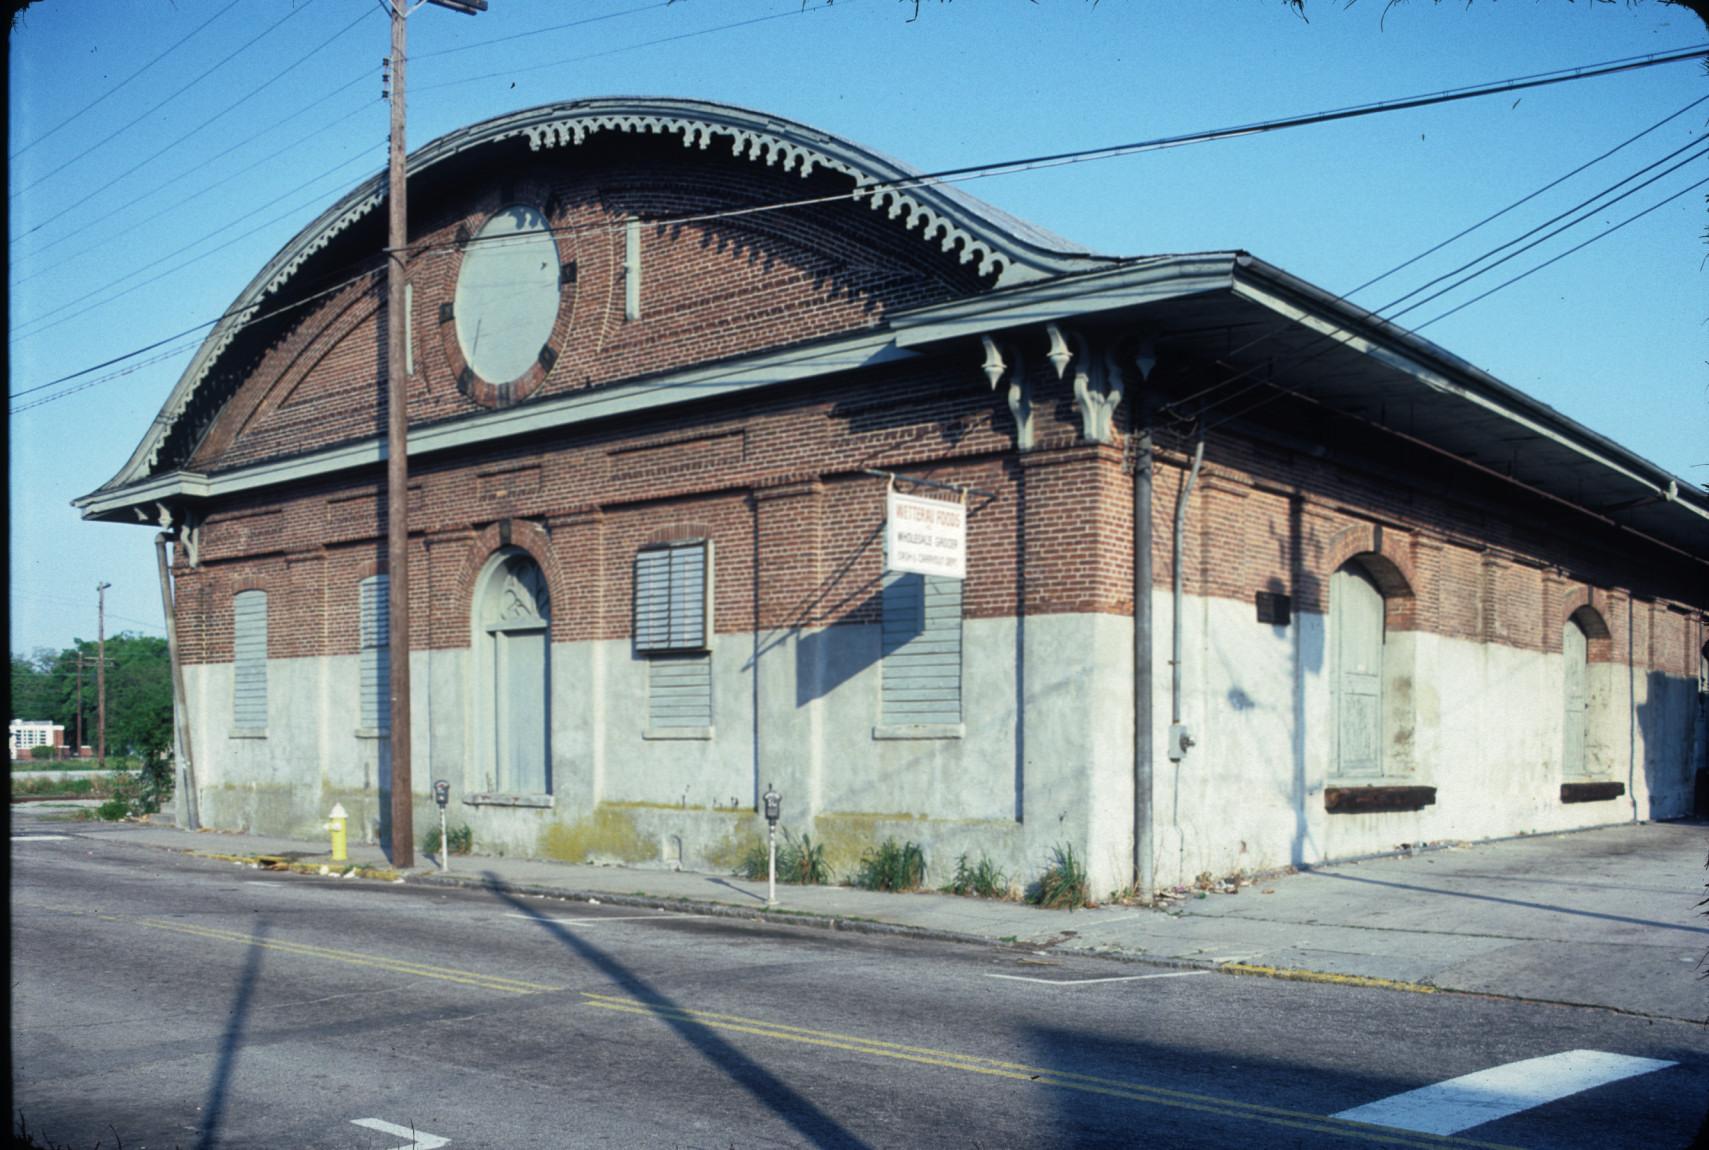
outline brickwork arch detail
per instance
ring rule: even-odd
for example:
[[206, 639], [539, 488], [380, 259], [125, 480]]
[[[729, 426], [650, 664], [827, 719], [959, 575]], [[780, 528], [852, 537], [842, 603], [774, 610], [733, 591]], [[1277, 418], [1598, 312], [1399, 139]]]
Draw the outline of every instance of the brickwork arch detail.
[[479, 581], [494, 555], [506, 550], [525, 553], [537, 564], [545, 579], [548, 591], [555, 606], [551, 616], [552, 639], [557, 642], [565, 640], [565, 616], [569, 613], [556, 607], [566, 602], [569, 585], [547, 531], [540, 525], [528, 520], [505, 520], [491, 524], [476, 534], [468, 549], [460, 571], [454, 583], [458, 608], [464, 614], [465, 628], [471, 615]]

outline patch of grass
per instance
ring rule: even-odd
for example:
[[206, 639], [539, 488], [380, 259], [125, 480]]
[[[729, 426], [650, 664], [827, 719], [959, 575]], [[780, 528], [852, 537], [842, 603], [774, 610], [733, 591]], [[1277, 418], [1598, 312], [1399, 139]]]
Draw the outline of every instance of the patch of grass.
[[912, 841], [900, 845], [891, 837], [863, 855], [853, 881], [854, 885], [863, 889], [885, 891], [910, 891], [919, 889], [924, 884], [925, 864], [922, 847]]
[[1000, 869], [982, 852], [977, 863], [969, 867], [966, 852], [958, 857], [954, 874], [950, 882], [941, 888], [945, 893], [991, 899], [1007, 899], [1010, 894], [1010, 883], [1008, 875]]
[[90, 774], [89, 776], [62, 780], [13, 776], [10, 783], [12, 797], [111, 798], [125, 794], [127, 788], [135, 781], [132, 777], [120, 772]]
[[[777, 880], [785, 883], [815, 885], [823, 885], [831, 883], [831, 873], [824, 859], [823, 845], [813, 843], [809, 835], [803, 834], [798, 841], [784, 829], [777, 847]], [[752, 880], [765, 880], [769, 872], [769, 852], [766, 840], [762, 839], [750, 845], [737, 869], [737, 875]]]
[[1087, 877], [1083, 864], [1075, 857], [1071, 844], [1059, 844], [1053, 848], [1051, 861], [1027, 892], [1027, 902], [1043, 907], [1075, 909], [1090, 904]]
[[[446, 845], [451, 855], [468, 855], [472, 853], [473, 834], [471, 829], [468, 825], [447, 826], [445, 835]], [[419, 848], [419, 852], [437, 857], [441, 848], [441, 833], [439, 827], [433, 827], [423, 834]]]
[[118, 821], [128, 816], [131, 812], [131, 805], [128, 799], [120, 797], [115, 797], [107, 800], [95, 809], [95, 813], [98, 818], [105, 821]]

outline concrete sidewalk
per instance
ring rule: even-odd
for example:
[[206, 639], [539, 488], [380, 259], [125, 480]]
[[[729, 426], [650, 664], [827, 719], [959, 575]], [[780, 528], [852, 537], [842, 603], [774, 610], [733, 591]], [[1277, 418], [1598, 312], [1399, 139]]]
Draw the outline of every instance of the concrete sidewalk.
[[[499, 884], [513, 891], [746, 916], [840, 928], [889, 931], [968, 941], [1022, 944], [1053, 953], [1073, 952], [1329, 981], [1375, 980], [1414, 990], [1442, 989], [1600, 1007], [1692, 1021], [1709, 1021], [1709, 983], [1700, 964], [1709, 948], [1709, 920], [1695, 908], [1704, 891], [1709, 824], [1697, 819], [1433, 849], [1413, 855], [1340, 864], [1258, 881], [1234, 894], [1191, 895], [1163, 910], [1116, 906], [1071, 912], [933, 893], [885, 894], [844, 887], [779, 886], [779, 911], [765, 912], [765, 884], [709, 874], [473, 856], [453, 858], [448, 875], [426, 864], [402, 875], [410, 883]], [[169, 826], [81, 823], [54, 827], [132, 845], [249, 861], [269, 855], [313, 872], [327, 860], [325, 844], [222, 832], [183, 833]], [[386, 878], [395, 877], [378, 847], [355, 845], [350, 859]]]

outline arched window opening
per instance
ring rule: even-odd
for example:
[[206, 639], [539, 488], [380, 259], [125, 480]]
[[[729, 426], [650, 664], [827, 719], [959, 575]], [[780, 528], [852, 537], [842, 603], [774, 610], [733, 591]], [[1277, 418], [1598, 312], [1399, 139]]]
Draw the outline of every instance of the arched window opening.
[[477, 728], [485, 791], [509, 795], [550, 795], [550, 604], [546, 583], [538, 565], [524, 552], [509, 550], [496, 554], [476, 584], [474, 645], [478, 662]]
[[1335, 749], [1332, 775], [1342, 778], [1377, 778], [1383, 774], [1383, 741], [1385, 628], [1384, 594], [1366, 569], [1355, 560], [1342, 565], [1331, 577], [1332, 691], [1334, 703]]
[[1563, 731], [1563, 773], [1567, 779], [1585, 778], [1588, 773], [1586, 742], [1589, 664], [1588, 659], [1589, 637], [1575, 617], [1569, 617], [1562, 626], [1562, 640], [1564, 696]]

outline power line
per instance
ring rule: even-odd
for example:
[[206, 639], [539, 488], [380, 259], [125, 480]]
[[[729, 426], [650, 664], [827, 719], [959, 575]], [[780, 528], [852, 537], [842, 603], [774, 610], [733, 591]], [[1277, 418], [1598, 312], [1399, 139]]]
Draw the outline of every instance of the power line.
[[[220, 187], [305, 143], [315, 139], [373, 107], [371, 100], [364, 99], [362, 104], [345, 115], [315, 128], [291, 142], [187, 196], [169, 203], [151, 215], [128, 223], [49, 265], [13, 280], [14, 288], [50, 270], [55, 270], [88, 253], [105, 247], [116, 236], [130, 232], [165, 215], [178, 210]], [[134, 206], [200, 171], [220, 159], [253, 143], [263, 136], [370, 78], [364, 73], [268, 126], [252, 133], [220, 152], [169, 178], [148, 191], [131, 198], [129, 204]], [[82, 233], [73, 231], [20, 255], [14, 253], [13, 262], [35, 258]]]
[[[1708, 177], [1685, 187], [1614, 225], [1608, 227], [1578, 244], [1413, 329], [1416, 332], [1503, 289], [1555, 263], [1693, 191], [1709, 183]], [[1268, 379], [1260, 380], [1232, 396], [1230, 400], [1260, 387], [1271, 387], [1277, 392], [1240, 410], [1228, 414], [1204, 428], [1207, 433], [1235, 419], [1244, 417], [1278, 399], [1301, 394], [1300, 389], [1287, 387]], [[1346, 326], [1337, 325], [1334, 331], [1322, 333], [1320, 338], [1329, 342], [1310, 355], [1297, 357], [1283, 366], [1285, 371], [1308, 365], [1343, 344], [1338, 337], [1352, 334]], [[1363, 318], [1382, 318], [1367, 312]]]
[[[247, 310], [245, 306], [237, 305], [209, 320], [198, 323], [175, 334], [155, 341], [142, 347], [39, 385], [8, 394], [8, 398], [13, 399], [48, 389], [93, 373], [155, 350], [220, 323]], [[377, 267], [350, 276], [314, 293], [270, 311], [253, 316], [239, 326], [239, 330], [298, 308], [379, 273]], [[116, 373], [104, 378], [115, 378], [129, 371]]]
[[156, 150], [123, 172], [95, 188], [78, 200], [61, 208], [58, 212], [15, 237], [13, 242], [26, 237], [75, 210], [107, 188], [115, 185], [256, 97], [334, 42], [351, 31], [371, 14], [369, 10], [361, 15], [271, 78], [166, 145]]
[[453, 47], [411, 54], [411, 60], [430, 58], [486, 47], [519, 39], [536, 37], [563, 30], [623, 17], [670, 6], [672, 0], [656, 0], [653, 3], [560, 24], [485, 40], [463, 43]]
[[152, 58], [140, 68], [98, 97], [38, 136], [9, 154], [8, 159], [14, 161], [22, 154], [53, 135], [112, 96], [160, 62], [210, 25], [239, 4], [242, 0], [234, 0], [162, 52]]
[[[650, 221], [661, 226], [705, 222], [869, 197], [879, 193], [1103, 159], [1132, 154], [1426, 106], [1603, 76], [1689, 60], [1704, 55], [1709, 44], [1685, 49], [1622, 58], [1606, 62], [1448, 90], [1436, 94], [1362, 104], [1329, 111], [1256, 122], [1233, 128], [1213, 129], [1118, 145], [977, 165], [969, 165], [869, 184], [847, 191]], [[46, 389], [111, 366], [229, 318], [233, 311], [137, 350], [8, 396], [12, 398]], [[615, 227], [607, 224], [537, 228], [502, 237], [509, 242], [534, 234], [554, 234]], [[415, 247], [417, 252], [451, 248], [453, 243]]]
[[799, 16], [807, 12], [828, 10], [834, 5], [827, 2], [813, 8], [803, 7], [707, 28], [699, 29], [623, 46], [565, 58], [527, 67], [506, 69], [494, 72], [421, 86], [415, 89], [417, 93], [444, 89], [490, 79], [512, 77], [603, 57], [750, 26], [774, 20]]
[[[1387, 318], [1391, 321], [1426, 304], [1459, 287], [1477, 276], [1481, 275], [1573, 227], [1594, 215], [1598, 212], [1606, 209], [1649, 186], [1680, 168], [1705, 157], [1709, 155], [1709, 147], [1706, 147], [1667, 168], [1641, 183], [1621, 194], [1600, 204], [1593, 205], [1578, 217], [1518, 248], [1483, 268], [1429, 295], [1415, 301], [1406, 307], [1388, 314]], [[1421, 288], [1386, 305], [1381, 311], [1386, 311], [1390, 307], [1416, 293]], [[1447, 277], [1442, 276], [1423, 286], [1428, 287]], [[1532, 234], [1539, 229], [1535, 228], [1518, 238], [1522, 239]], [[1589, 201], [1581, 201], [1580, 205], [1576, 205], [1569, 211], [1575, 211]], [[1657, 163], [1664, 162], [1679, 153], [1677, 151]], [[1538, 228], [1544, 227], [1562, 217], [1558, 216]], [[1462, 268], [1446, 274], [1452, 275], [1470, 265], [1462, 265]], [[1591, 200], [1600, 199], [1605, 192], [1597, 195]], [[1518, 240], [1502, 245], [1502, 247], [1510, 246]], [[1502, 250], [1499, 246], [1489, 254]], [[1486, 255], [1473, 263], [1480, 262], [1488, 256]], [[1691, 146], [1700, 142], [1694, 140]]]
[[1419, 331], [1547, 267], [1662, 207], [1671, 202], [1709, 183], [1709, 177], [1679, 191], [1551, 258], [1461, 304], [1426, 321], [1413, 330]]
[[214, 72], [283, 25], [286, 21], [306, 10], [315, 0], [310, 0], [300, 7], [295, 7], [260, 33], [135, 118], [30, 183], [11, 193], [9, 199], [14, 199], [39, 185], [96, 150], [127, 132], [137, 124], [206, 79]]
[[[1405, 311], [1384, 315], [1397, 304], [1449, 277], [1483, 262], [1496, 254], [1533, 235], [1537, 232], [1610, 194], [1623, 185], [1685, 151], [1702, 144], [1701, 138], [1694, 138], [1682, 147], [1607, 186], [1545, 222], [1516, 237], [1485, 251], [1452, 271], [1436, 278], [1405, 294], [1378, 307], [1364, 308], [1353, 304], [1351, 298], [1360, 289], [1356, 288], [1338, 295], [1335, 298], [1349, 307], [1360, 311], [1360, 319], [1377, 319], [1392, 321]], [[1239, 371], [1228, 377], [1163, 406], [1162, 411], [1178, 410], [1213, 393], [1220, 391], [1254, 374], [1260, 369], [1256, 365]], [[1291, 325], [1284, 321], [1276, 325], [1223, 354], [1230, 357], [1246, 352], [1289, 329]], [[1597, 210], [1602, 210], [1608, 207], [1659, 178], [1658, 176], [1621, 196], [1602, 204], [1566, 227], [1570, 227], [1586, 218]], [[1443, 291], [1452, 290], [1467, 283], [1502, 263], [1505, 259], [1489, 265], [1469, 275]], [[1557, 185], [1561, 181], [1555, 180], [1511, 205], [1517, 206], [1533, 198], [1539, 193]], [[1233, 395], [1217, 402], [1226, 402], [1263, 385], [1261, 381], [1241, 389]], [[1562, 228], [1513, 253], [1515, 256], [1548, 239], [1566, 229]], [[1406, 266], [1417, 261], [1423, 255], [1408, 260], [1397, 268]], [[1441, 248], [1444, 244], [1438, 244], [1422, 254], [1426, 255]], [[1683, 165], [1676, 165], [1660, 175], [1665, 175]], [[1485, 218], [1485, 222], [1495, 218], [1502, 212]], [[1366, 280], [1365, 286], [1378, 281], [1374, 280]], [[1581, 171], [1589, 165], [1584, 165], [1574, 171]], [[1459, 235], [1465, 234], [1474, 229], [1467, 229]], [[1689, 159], [1699, 158], [1694, 156]], [[1385, 276], [1392, 273], [1384, 273]]]
[[156, 275], [49, 322], [42, 322], [69, 309], [181, 254], [338, 172], [368, 158], [372, 148], [349, 158], [228, 222], [189, 245], [177, 249], [35, 317], [23, 326], [36, 325], [10, 338], [9, 345], [36, 336], [113, 302], [211, 256], [294, 215], [307, 205], [297, 205], [217, 246], [176, 264]]
[[1352, 297], [1459, 240], [1606, 159], [1709, 99], [1709, 94], [1695, 100], [1559, 177], [1416, 255], [1394, 266], [1344, 293], [1344, 297]]

